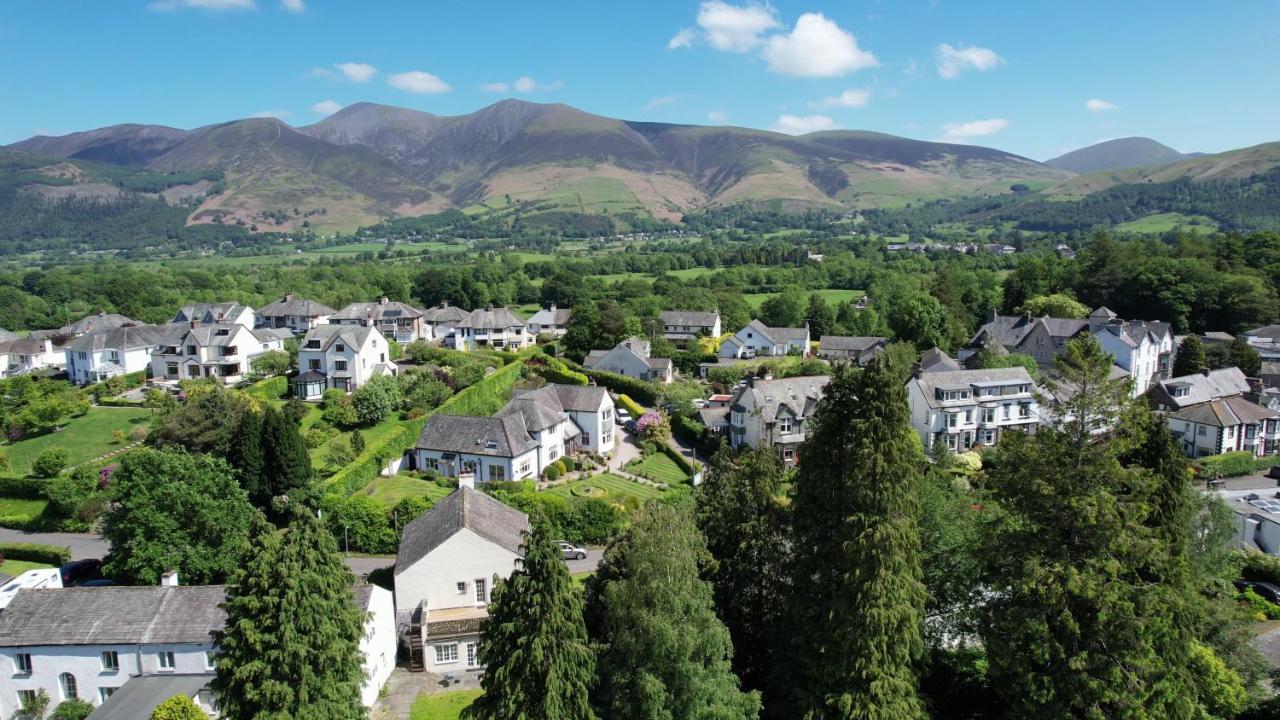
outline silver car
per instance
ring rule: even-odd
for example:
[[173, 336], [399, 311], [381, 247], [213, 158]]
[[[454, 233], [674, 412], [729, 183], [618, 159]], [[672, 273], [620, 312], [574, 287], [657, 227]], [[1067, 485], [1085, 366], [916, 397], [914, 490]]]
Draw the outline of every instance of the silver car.
[[563, 560], [582, 560], [586, 559], [587, 555], [586, 549], [561, 540], [558, 544], [561, 548]]

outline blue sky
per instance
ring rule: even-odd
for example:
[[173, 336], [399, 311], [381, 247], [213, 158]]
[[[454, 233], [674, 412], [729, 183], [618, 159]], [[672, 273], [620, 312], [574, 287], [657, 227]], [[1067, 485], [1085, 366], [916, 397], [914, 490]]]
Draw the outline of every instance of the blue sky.
[[837, 127], [988, 145], [1040, 159], [1115, 136], [1148, 135], [1180, 150], [1214, 152], [1280, 139], [1280, 0], [1072, 2], [937, 0], [809, 0], [763, 4], [733, 1], [460, 2], [371, 0], [7, 0], [0, 7], [0, 143], [124, 122], [155, 123], [187, 128], [269, 112], [296, 126], [317, 121], [334, 108], [361, 100], [399, 105], [441, 114], [463, 114], [505, 97], [570, 104], [591, 112], [628, 119], [773, 128], [791, 132]]

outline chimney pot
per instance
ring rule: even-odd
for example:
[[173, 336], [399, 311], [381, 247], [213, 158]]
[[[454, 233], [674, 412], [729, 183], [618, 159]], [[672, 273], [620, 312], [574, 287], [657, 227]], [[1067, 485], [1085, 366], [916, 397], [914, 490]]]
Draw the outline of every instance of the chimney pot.
[[380, 305], [387, 305], [389, 301], [388, 297], [386, 296], [381, 296], [379, 302]]
[[178, 571], [172, 568], [165, 571], [161, 578], [160, 582], [161, 586], [172, 587], [176, 587], [180, 585]]

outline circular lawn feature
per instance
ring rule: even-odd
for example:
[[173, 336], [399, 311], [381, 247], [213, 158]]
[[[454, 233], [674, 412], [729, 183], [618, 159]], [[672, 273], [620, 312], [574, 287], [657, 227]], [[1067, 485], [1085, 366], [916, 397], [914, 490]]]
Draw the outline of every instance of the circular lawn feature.
[[592, 498], [602, 499], [608, 496], [608, 492], [605, 488], [589, 483], [583, 483], [570, 488], [571, 494], [577, 497]]

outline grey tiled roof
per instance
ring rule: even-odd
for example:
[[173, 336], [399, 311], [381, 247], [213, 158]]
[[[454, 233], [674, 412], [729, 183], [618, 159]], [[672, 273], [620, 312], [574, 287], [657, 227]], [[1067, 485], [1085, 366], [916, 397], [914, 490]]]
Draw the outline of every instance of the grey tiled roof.
[[210, 324], [188, 329], [189, 336], [193, 338], [200, 347], [215, 347], [232, 345], [237, 335], [243, 326], [235, 324]]
[[0, 329], [0, 342], [4, 342], [18, 339], [20, 337], [11, 331], [1, 328]]
[[937, 407], [942, 403], [937, 398], [937, 389], [942, 388], [950, 388], [969, 387], [975, 383], [1003, 382], [1012, 385], [1031, 385], [1034, 389], [1034, 382], [1024, 367], [947, 371], [943, 372], [923, 373], [908, 382], [918, 385], [927, 402], [933, 407]]
[[473, 311], [464, 319], [458, 322], [456, 328], [489, 329], [523, 328], [526, 323], [513, 314], [507, 307], [477, 309]]
[[425, 311], [423, 316], [425, 320], [431, 323], [455, 323], [464, 319], [468, 316], [469, 312], [459, 307], [445, 304], [443, 305], [429, 308]]
[[429, 510], [404, 527], [397, 555], [394, 574], [398, 575], [428, 554], [463, 528], [468, 529], [511, 552], [520, 555], [524, 536], [530, 528], [527, 515], [485, 494], [465, 486], [439, 501]]
[[176, 644], [211, 642], [210, 633], [223, 627], [226, 613], [218, 606], [226, 598], [223, 586], [149, 587], [111, 586], [113, 587], [19, 590], [0, 616], [0, 647], [47, 645]]
[[1280, 414], [1239, 396], [1232, 396], [1226, 398], [1184, 407], [1173, 413], [1171, 417], [1178, 419], [1216, 427], [1228, 427], [1243, 424], [1258, 424], [1264, 420], [1279, 418]]
[[1280, 324], [1274, 324], [1248, 330], [1243, 335], [1256, 338], [1270, 340], [1280, 340]]
[[93, 331], [115, 328], [127, 325], [138, 325], [137, 321], [120, 314], [106, 312], [87, 316], [62, 328], [63, 333], [71, 335], [78, 335]]
[[775, 419], [780, 408], [787, 408], [795, 418], [805, 418], [811, 413], [822, 396], [823, 389], [830, 380], [830, 376], [823, 375], [773, 379], [757, 379], [742, 390], [732, 403], [732, 407], [745, 407], [742, 402], [747, 395], [751, 396], [753, 412], [757, 412], [768, 421]]
[[188, 323], [193, 321], [208, 323], [219, 323], [233, 316], [240, 314], [246, 308], [242, 304], [232, 302], [225, 303], [195, 303], [182, 306], [172, 321], [178, 323]]
[[377, 302], [353, 303], [336, 312], [331, 316], [331, 320], [357, 320], [362, 321], [372, 317], [375, 321], [382, 320], [406, 319], [421, 318], [424, 312], [399, 301], [379, 301]]
[[179, 695], [194, 697], [212, 681], [214, 674], [171, 674], [167, 673], [132, 677], [101, 704], [92, 714], [93, 720], [140, 720], [151, 717], [156, 707], [170, 698]]
[[301, 350], [315, 350], [315, 348], [308, 348], [308, 344], [313, 341], [319, 341], [321, 350], [327, 349], [336, 341], [341, 339], [349, 346], [355, 348], [361, 348], [370, 334], [375, 332], [375, 328], [358, 325], [321, 324], [314, 327], [306, 333], [300, 345]]
[[659, 317], [660, 322], [664, 325], [680, 326], [713, 327], [719, 318], [718, 313], [693, 310], [670, 310], [660, 312]]
[[536, 443], [527, 431], [523, 417], [519, 414], [513, 414], [502, 417], [479, 417], [437, 414], [430, 416], [425, 424], [415, 447], [421, 449], [509, 458], [515, 457], [536, 447]]
[[291, 331], [285, 328], [258, 328], [250, 331], [260, 342], [268, 342], [276, 340], [285, 340], [290, 339], [294, 336]]
[[571, 309], [561, 308], [553, 309], [541, 309], [535, 313], [527, 320], [527, 324], [535, 324], [543, 326], [562, 326], [568, 323], [571, 313]]
[[921, 373], [931, 373], [948, 372], [960, 370], [960, 364], [946, 353], [935, 347], [925, 351], [922, 355], [919, 365]]
[[142, 325], [133, 325], [91, 331], [69, 341], [65, 348], [74, 351], [93, 351], [105, 349], [131, 349], [153, 347], [162, 344], [166, 337], [166, 330], [160, 326]]
[[540, 432], [567, 420], [567, 416], [559, 407], [558, 399], [553, 396], [549, 398], [554, 404], [548, 402], [544, 399], [537, 396], [514, 397], [501, 409], [496, 413], [496, 417], [503, 418], [514, 415], [521, 416], [527, 431]]
[[[1211, 370], [1205, 374], [1200, 373], [1177, 377], [1159, 382], [1159, 386], [1176, 407], [1185, 407], [1248, 392], [1250, 387], [1242, 371], [1234, 367]], [[1184, 396], [1175, 398], [1170, 389], [1176, 386], [1188, 386], [1190, 391]]]
[[781, 344], [790, 341], [804, 341], [809, 335], [808, 328], [793, 328], [771, 327], [764, 325], [760, 320], [752, 320], [748, 326], [765, 338], [776, 344]]
[[257, 311], [259, 316], [268, 317], [275, 317], [292, 316], [313, 318], [332, 314], [336, 312], [331, 308], [316, 301], [296, 298], [290, 294], [264, 306]]
[[861, 353], [874, 346], [887, 342], [887, 338], [874, 336], [845, 336], [825, 335], [820, 338], [820, 350], [837, 351], [848, 351]]
[[555, 412], [576, 411], [593, 411], [599, 408], [608, 392], [601, 386], [580, 386], [556, 384], [549, 384], [534, 390], [517, 390], [513, 392], [512, 400], [535, 400]]

